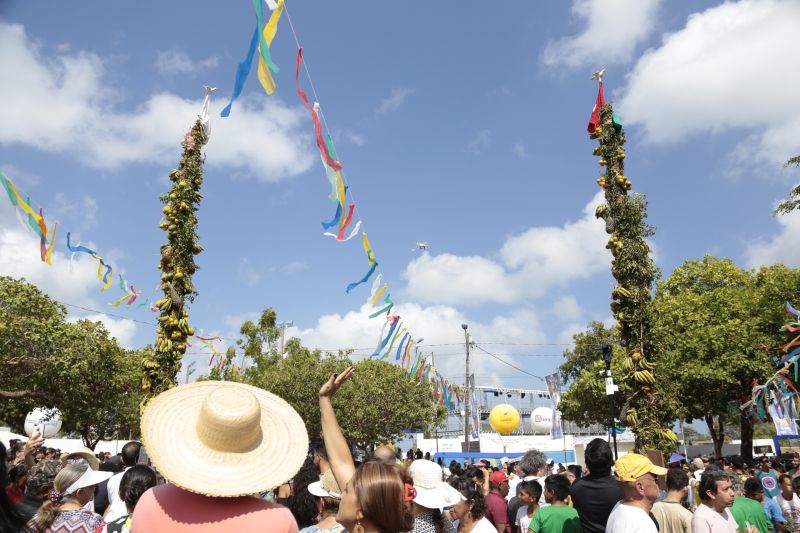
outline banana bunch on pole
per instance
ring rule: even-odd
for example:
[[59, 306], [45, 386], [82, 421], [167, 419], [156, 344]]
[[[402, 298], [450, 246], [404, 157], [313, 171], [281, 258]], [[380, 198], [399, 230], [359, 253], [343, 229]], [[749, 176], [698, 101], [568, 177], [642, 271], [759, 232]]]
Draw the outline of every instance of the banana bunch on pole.
[[657, 271], [649, 255], [650, 251], [645, 239], [653, 234], [653, 228], [646, 223], [646, 201], [642, 195], [629, 196], [633, 184], [624, 173], [625, 135], [622, 125], [611, 104], [604, 103], [601, 91], [598, 121], [590, 124], [590, 138], [598, 140], [598, 146], [593, 150], [603, 171], [597, 183], [604, 190], [605, 202], [596, 209], [596, 217], [605, 220], [606, 230], [610, 237], [606, 247], [612, 254], [612, 273], [617, 283], [611, 294], [611, 308], [625, 353], [621, 366], [625, 374], [622, 378], [629, 383], [631, 391], [625, 421], [636, 435], [637, 449], [671, 449], [677, 442], [677, 437], [661, 419], [655, 377], [656, 366], [648, 359], [649, 350], [648, 335], [649, 329], [648, 308]]
[[195, 333], [189, 322], [187, 304], [193, 301], [197, 293], [192, 283], [192, 277], [197, 269], [194, 257], [202, 251], [197, 232], [197, 211], [202, 198], [200, 191], [203, 180], [202, 173], [202, 148], [209, 139], [199, 118], [186, 134], [182, 143], [183, 152], [178, 169], [173, 169], [168, 176], [173, 186], [160, 199], [163, 204], [163, 218], [159, 227], [167, 233], [167, 243], [161, 246], [158, 267], [162, 272], [161, 283], [163, 297], [153, 304], [160, 310], [154, 350], [143, 361], [142, 389], [147, 392], [148, 399], [174, 386], [181, 367], [181, 360], [187, 348], [187, 339]]

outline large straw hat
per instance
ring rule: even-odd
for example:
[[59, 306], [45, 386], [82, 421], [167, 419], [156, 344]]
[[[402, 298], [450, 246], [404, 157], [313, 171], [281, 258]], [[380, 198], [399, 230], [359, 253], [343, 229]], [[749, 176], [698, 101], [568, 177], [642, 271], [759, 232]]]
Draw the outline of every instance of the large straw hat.
[[443, 470], [435, 463], [429, 460], [419, 459], [412, 462], [407, 471], [412, 478], [416, 495], [413, 500], [416, 504], [429, 509], [440, 509], [451, 506], [465, 499], [460, 492], [442, 480]]
[[302, 419], [290, 405], [278, 396], [253, 386], [233, 382], [204, 381], [176, 387], [159, 395], [148, 404], [141, 421], [142, 434], [148, 455], [161, 474], [172, 483], [189, 491], [210, 496], [231, 497], [252, 494], [273, 488], [292, 478], [303, 464], [308, 450], [307, 432]]

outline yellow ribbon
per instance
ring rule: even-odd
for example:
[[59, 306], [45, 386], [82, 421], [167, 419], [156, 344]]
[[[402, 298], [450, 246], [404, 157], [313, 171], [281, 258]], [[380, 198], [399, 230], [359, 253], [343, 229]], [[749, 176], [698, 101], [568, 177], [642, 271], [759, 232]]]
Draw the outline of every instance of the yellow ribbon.
[[50, 242], [48, 247], [46, 251], [45, 258], [47, 264], [51, 266], [51, 259], [54, 245], [57, 226], [57, 222], [54, 224], [50, 238]]
[[[279, 0], [277, 7], [272, 13], [269, 20], [265, 26], [263, 32], [264, 40], [269, 48], [277, 32], [277, 26], [284, 7], [284, 0]], [[266, 93], [270, 95], [276, 90], [276, 84], [262, 56], [259, 53], [258, 77]]]
[[384, 284], [382, 288], [378, 291], [372, 299], [371, 302], [373, 306], [377, 304], [377, 302], [385, 291], [387, 290], [388, 286], [388, 284]]

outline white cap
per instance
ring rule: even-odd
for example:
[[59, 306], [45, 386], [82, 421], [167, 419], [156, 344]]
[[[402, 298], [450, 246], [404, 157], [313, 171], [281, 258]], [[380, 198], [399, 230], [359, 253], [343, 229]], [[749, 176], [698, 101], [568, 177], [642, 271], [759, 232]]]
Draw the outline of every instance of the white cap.
[[89, 487], [100, 483], [110, 478], [113, 474], [112, 472], [98, 471], [92, 469], [87, 466], [87, 469], [80, 478], [70, 485], [64, 492], [65, 495], [71, 494], [82, 488]]

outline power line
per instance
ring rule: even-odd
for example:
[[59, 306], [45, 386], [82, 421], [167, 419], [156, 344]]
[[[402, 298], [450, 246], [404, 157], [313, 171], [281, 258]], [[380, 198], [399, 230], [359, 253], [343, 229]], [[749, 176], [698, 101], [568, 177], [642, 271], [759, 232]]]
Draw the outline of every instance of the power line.
[[475, 343], [474, 347], [480, 350], [488, 355], [509, 366], [523, 373], [544, 381], [542, 377], [531, 373], [491, 353]]

